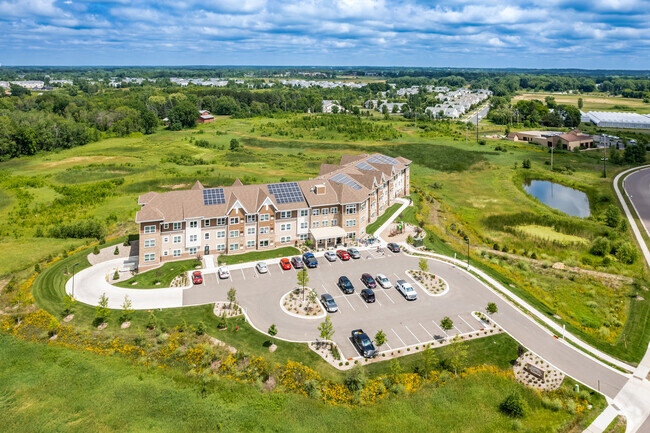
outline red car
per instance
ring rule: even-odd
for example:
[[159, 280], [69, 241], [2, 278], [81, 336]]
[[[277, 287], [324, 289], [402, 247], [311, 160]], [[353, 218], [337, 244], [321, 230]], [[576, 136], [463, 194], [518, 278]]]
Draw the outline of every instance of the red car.
[[292, 266], [290, 260], [287, 258], [282, 258], [280, 261], [280, 266], [281, 266], [283, 270], [288, 270], [292, 269]]
[[192, 280], [193, 284], [201, 284], [203, 281], [202, 275], [200, 271], [194, 271], [192, 275]]
[[340, 260], [345, 261], [350, 260], [350, 256], [348, 252], [344, 250], [337, 250], [336, 253]]

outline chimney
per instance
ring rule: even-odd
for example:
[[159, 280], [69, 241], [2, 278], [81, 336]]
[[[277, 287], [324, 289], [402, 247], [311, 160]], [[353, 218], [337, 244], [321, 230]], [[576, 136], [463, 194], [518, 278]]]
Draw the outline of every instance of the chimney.
[[319, 185], [315, 185], [315, 194], [318, 195], [324, 195], [326, 192], [326, 188], [325, 184], [321, 184]]

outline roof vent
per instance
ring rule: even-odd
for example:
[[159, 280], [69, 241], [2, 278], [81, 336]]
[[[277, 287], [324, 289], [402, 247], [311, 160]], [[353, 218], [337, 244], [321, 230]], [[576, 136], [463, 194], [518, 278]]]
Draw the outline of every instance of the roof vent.
[[326, 188], [325, 184], [318, 184], [320, 185], [315, 185], [314, 190], [315, 188], [315, 194], [318, 195], [324, 195], [326, 192]]

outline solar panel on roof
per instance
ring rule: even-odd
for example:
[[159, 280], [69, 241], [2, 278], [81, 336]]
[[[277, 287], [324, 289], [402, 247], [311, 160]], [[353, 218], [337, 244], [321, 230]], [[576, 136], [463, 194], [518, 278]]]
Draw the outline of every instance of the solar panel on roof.
[[356, 163], [356, 167], [363, 170], [375, 170], [376, 172], [376, 169], [367, 163], [363, 161], [357, 164]]
[[304, 198], [302, 193], [297, 183], [295, 182], [288, 182], [286, 183], [268, 184], [267, 186], [270, 193], [274, 196], [275, 200], [278, 204], [290, 203], [303, 202]]
[[347, 175], [340, 173], [329, 179], [332, 181], [343, 184], [347, 185], [356, 190], [358, 190], [362, 189], [362, 186], [357, 183], [357, 182], [347, 176]]
[[225, 204], [225, 199], [224, 192], [223, 188], [213, 188], [209, 189], [203, 189], [203, 195], [204, 205]]
[[397, 160], [391, 157], [384, 155], [378, 154], [380, 155], [375, 155], [368, 158], [368, 162], [374, 163], [385, 164], [393, 165], [393, 166], [398, 164]]

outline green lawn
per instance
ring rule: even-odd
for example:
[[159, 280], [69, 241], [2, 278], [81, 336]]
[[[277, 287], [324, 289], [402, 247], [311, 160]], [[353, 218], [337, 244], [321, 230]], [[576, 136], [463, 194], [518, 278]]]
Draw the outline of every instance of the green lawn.
[[165, 263], [161, 267], [140, 273], [127, 280], [113, 284], [119, 287], [139, 289], [146, 289], [165, 288], [170, 286], [172, 280], [181, 274], [193, 269], [197, 266], [201, 266], [199, 261], [193, 259], [183, 260]]
[[222, 255], [218, 257], [219, 262], [228, 265], [251, 262], [261, 261], [274, 258], [290, 257], [300, 254], [300, 250], [294, 247], [283, 247], [281, 248], [265, 251], [256, 251], [235, 255]]
[[[136, 367], [117, 357], [105, 357], [58, 347], [20, 341], [0, 334], [0, 410], [3, 414], [3, 430], [14, 432], [53, 431], [79, 432], [94, 431], [140, 431], [171, 432], [222, 431], [230, 432], [257, 431], [301, 432], [307, 430], [318, 432], [345, 431], [373, 432], [387, 430], [417, 432], [439, 432], [462, 431], [481, 433], [520, 431], [543, 432], [562, 432], [574, 417], [565, 410], [554, 412], [542, 407], [540, 396], [505, 377], [484, 372], [452, 380], [442, 387], [427, 385], [417, 392], [399, 397], [390, 397], [373, 405], [349, 408], [328, 405], [317, 400], [292, 394], [262, 392], [251, 385], [219, 377], [211, 377], [201, 380], [170, 370]], [[499, 412], [498, 405], [509, 394], [514, 392], [521, 394], [530, 408], [528, 415], [517, 422]], [[602, 410], [603, 402], [594, 398], [595, 411]], [[583, 416], [578, 421], [583, 425], [590, 416]], [[429, 422], [431, 415], [435, 413], [435, 422]]]
[[401, 203], [397, 203], [392, 205], [374, 222], [366, 226], [366, 233], [370, 234], [374, 234], [376, 230], [380, 227], [401, 207]]

